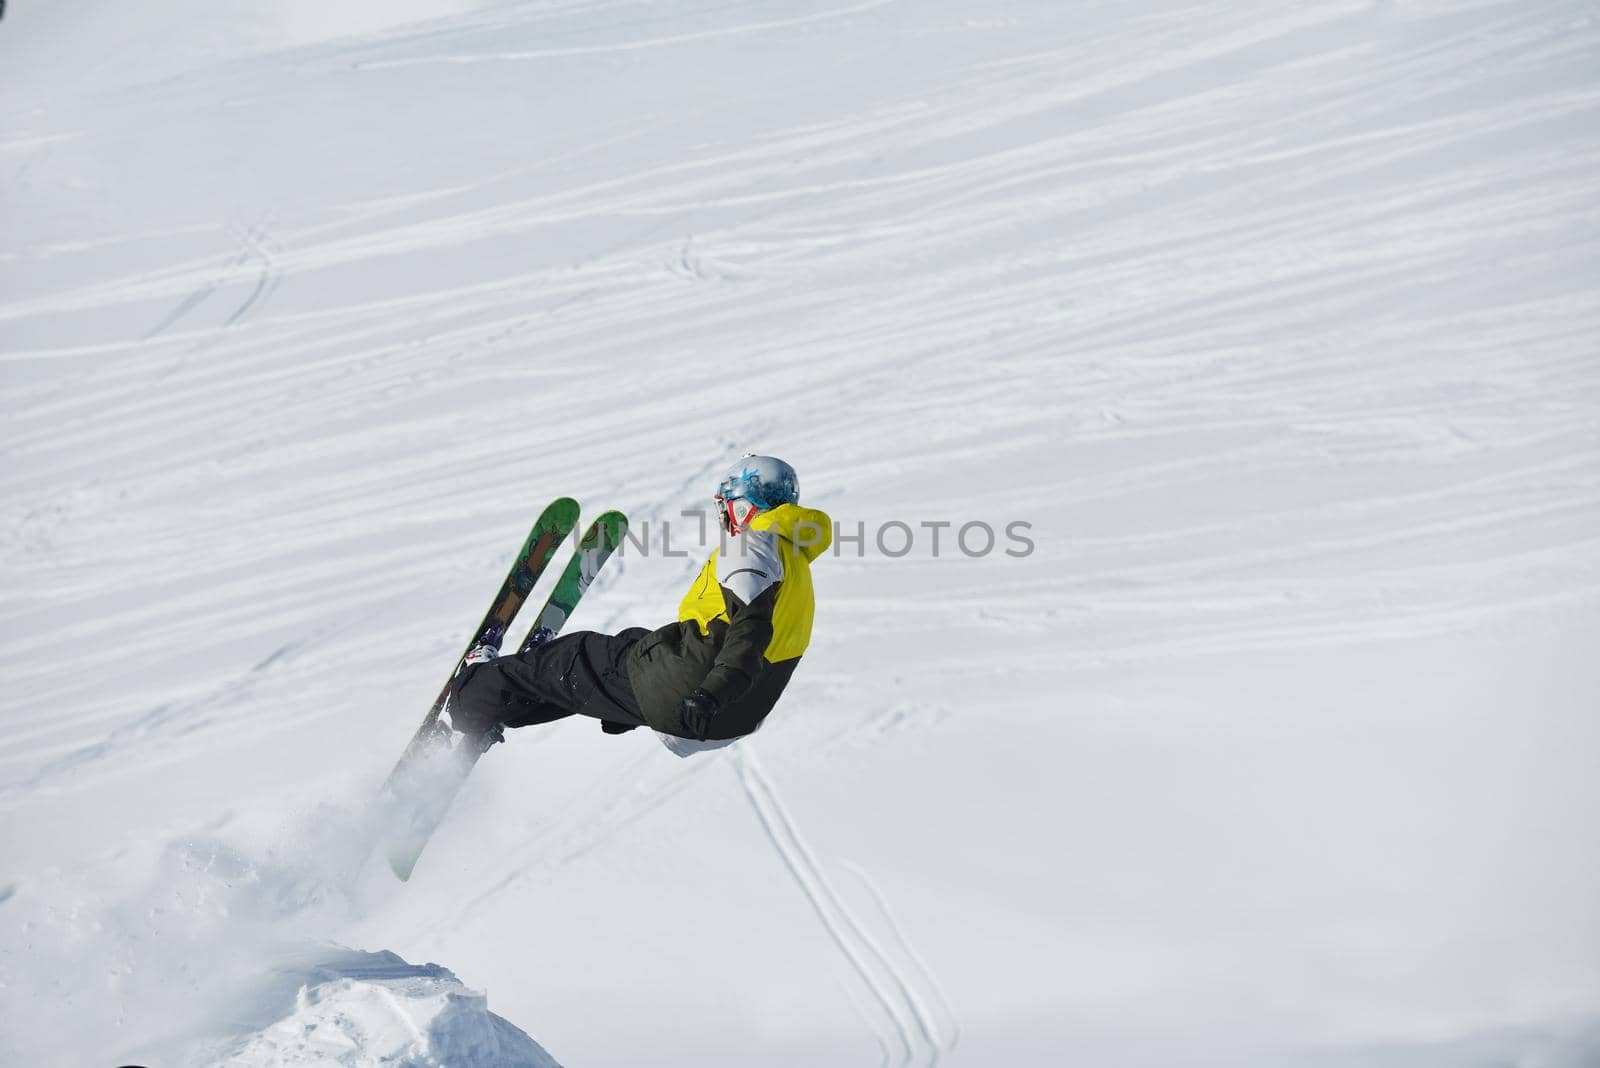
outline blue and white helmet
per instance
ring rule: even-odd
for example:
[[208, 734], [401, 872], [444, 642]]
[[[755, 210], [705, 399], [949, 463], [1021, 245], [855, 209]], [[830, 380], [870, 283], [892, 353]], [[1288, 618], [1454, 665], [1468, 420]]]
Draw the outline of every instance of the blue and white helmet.
[[799, 496], [798, 476], [789, 464], [775, 457], [748, 454], [725, 471], [715, 493], [720, 519], [725, 530], [735, 534], [745, 529], [749, 519], [758, 511], [768, 511], [786, 503], [797, 503]]

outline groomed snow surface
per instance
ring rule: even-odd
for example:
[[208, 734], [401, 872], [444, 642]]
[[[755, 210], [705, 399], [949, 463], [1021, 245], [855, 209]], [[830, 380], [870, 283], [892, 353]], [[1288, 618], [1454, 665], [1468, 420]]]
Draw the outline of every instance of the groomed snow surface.
[[[1577, 1068], [1600, 1055], [1600, 22], [1589, 0], [1111, 3], [1070, 0], [539, 0], [520, 2], [11, 0], [0, 33], [0, 1064], [930, 1066]], [[606, 738], [588, 721], [521, 730], [487, 757], [405, 886], [368, 861], [367, 807], [541, 506], [558, 493], [628, 511], [653, 545], [610, 564], [571, 625], [603, 629], [665, 622], [706, 549], [683, 509], [704, 509], [713, 473], [745, 449], [782, 454], [854, 541], [816, 564], [817, 638], [769, 726], [733, 750], [679, 761], [643, 732]], [[956, 532], [980, 520], [1001, 533], [993, 552], [962, 553]], [[1008, 556], [1015, 521], [1034, 550]]]

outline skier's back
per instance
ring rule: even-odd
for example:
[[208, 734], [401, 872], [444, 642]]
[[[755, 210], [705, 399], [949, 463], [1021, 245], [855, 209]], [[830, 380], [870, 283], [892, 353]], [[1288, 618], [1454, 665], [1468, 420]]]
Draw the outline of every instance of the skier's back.
[[756, 730], [775, 705], [810, 642], [814, 604], [809, 565], [831, 544], [831, 520], [823, 512], [798, 505], [798, 479], [789, 465], [773, 457], [749, 455], [730, 468], [719, 483], [714, 497], [724, 531], [731, 536], [722, 549], [714, 550], [680, 605], [678, 620], [652, 631], [635, 627], [614, 635], [578, 631], [516, 656], [498, 657], [488, 646], [473, 650], [456, 681], [449, 704], [452, 725], [470, 735], [544, 722], [579, 713], [600, 719], [609, 734], [649, 725], [679, 756], [722, 745]]

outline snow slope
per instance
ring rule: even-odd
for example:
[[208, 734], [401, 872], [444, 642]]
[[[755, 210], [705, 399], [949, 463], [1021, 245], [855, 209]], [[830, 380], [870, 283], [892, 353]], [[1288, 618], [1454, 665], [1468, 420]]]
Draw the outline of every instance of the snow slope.
[[[438, 1030], [474, 1047], [466, 1063], [549, 1054], [570, 1065], [1579, 1065], [1600, 1060], [1600, 664], [1600, 197], [1600, 23], [1580, 0], [1177, 4], [922, 0], [615, 0], [345, 5], [13, 0], [0, 27], [0, 726], [0, 1056], [16, 1063], [209, 1062], [224, 1054], [370, 1064]], [[735, 751], [679, 762], [650, 739], [571, 722], [522, 731], [487, 759], [407, 886], [361, 870], [360, 808], [394, 760], [540, 505], [561, 492], [651, 523], [654, 550], [610, 566], [573, 625], [600, 628], [663, 622], [699, 561], [693, 523], [717, 468], [747, 448], [779, 453], [799, 468], [806, 498], [867, 539], [817, 563], [818, 637], [774, 721]], [[1032, 553], [964, 555], [943, 523], [1029, 523]], [[341, 1018], [342, 1047], [289, 1041]]]

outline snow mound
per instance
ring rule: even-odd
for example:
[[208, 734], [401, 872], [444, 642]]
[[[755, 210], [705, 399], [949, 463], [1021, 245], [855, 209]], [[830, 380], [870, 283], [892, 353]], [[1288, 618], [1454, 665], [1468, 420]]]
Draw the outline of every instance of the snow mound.
[[361, 812], [324, 804], [279, 826], [235, 827], [229, 839], [208, 834], [129, 848], [118, 881], [104, 887], [82, 872], [40, 873], [20, 886], [0, 886], [6, 926], [0, 929], [0, 991], [25, 1010], [0, 1018], [0, 1064], [122, 1063], [210, 1068], [227, 1065], [549, 1066], [557, 1064], [526, 1033], [488, 1010], [487, 997], [438, 964], [412, 965], [394, 952], [353, 950], [339, 943], [338, 930], [366, 913], [394, 883], [386, 871], [369, 871], [370, 829]]
[[557, 1062], [524, 1032], [488, 1010], [486, 995], [464, 986], [452, 972], [435, 964], [411, 965], [393, 953], [348, 953], [308, 969], [301, 977], [291, 1010], [280, 1019], [236, 1041], [219, 1058], [205, 1057], [203, 1062], [237, 1066], [329, 1065], [356, 1066], [385, 1064], [558, 1068]]

